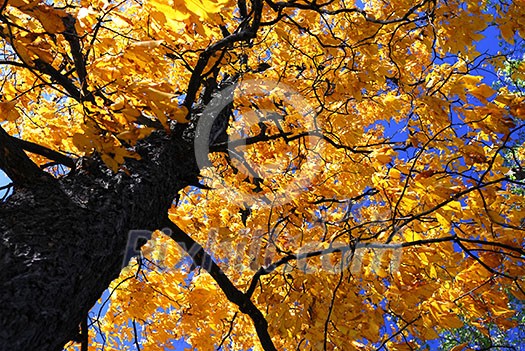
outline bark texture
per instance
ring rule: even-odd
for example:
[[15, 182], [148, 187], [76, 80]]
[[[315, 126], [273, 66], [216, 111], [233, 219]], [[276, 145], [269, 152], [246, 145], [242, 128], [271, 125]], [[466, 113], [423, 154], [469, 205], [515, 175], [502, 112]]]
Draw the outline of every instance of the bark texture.
[[61, 179], [41, 176], [39, 181], [16, 186], [13, 195], [0, 206], [0, 350], [62, 350], [64, 344], [78, 335], [80, 323], [112, 280], [117, 277], [120, 271], [128, 233], [132, 229], [159, 229], [176, 193], [181, 189], [197, 180], [198, 170], [195, 164], [191, 145], [178, 138], [174, 139], [160, 131], [138, 144], [138, 150], [142, 160], [127, 160], [126, 165], [129, 171], [113, 174], [95, 157], [79, 164], [77, 169]]

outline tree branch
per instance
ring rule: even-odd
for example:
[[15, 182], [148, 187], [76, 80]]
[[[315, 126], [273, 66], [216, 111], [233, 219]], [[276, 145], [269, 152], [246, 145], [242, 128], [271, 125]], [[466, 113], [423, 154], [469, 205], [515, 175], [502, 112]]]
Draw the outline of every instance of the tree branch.
[[261, 133], [252, 137], [248, 137], [243, 139], [239, 139], [226, 142], [216, 143], [209, 147], [210, 152], [226, 152], [229, 148], [233, 148], [239, 146], [245, 146], [255, 144], [261, 142], [266, 142], [274, 140], [283, 139], [287, 142], [303, 138], [312, 137], [317, 137], [327, 142], [336, 148], [346, 150], [358, 154], [369, 154], [372, 152], [368, 150], [358, 150], [357, 147], [352, 147], [338, 144], [320, 131], [314, 130], [312, 131], [302, 132], [298, 134], [294, 134], [293, 132], [283, 132], [278, 134], [268, 135]]
[[43, 171], [28, 157], [20, 146], [20, 145], [15, 142], [15, 138], [11, 137], [0, 125], [0, 167], [16, 185], [25, 185], [38, 183], [44, 179], [48, 174]]
[[65, 89], [69, 96], [78, 101], [86, 101], [95, 102], [94, 98], [92, 94], [88, 94], [87, 96], [84, 96], [84, 93], [79, 90], [71, 80], [62, 74], [56, 69], [51, 65], [39, 59], [33, 61], [34, 62], [36, 69], [40, 72], [50, 76], [52, 80], [56, 82]]
[[180, 247], [192, 257], [194, 264], [203, 268], [210, 274], [230, 301], [238, 306], [241, 312], [248, 315], [253, 321], [258, 337], [264, 350], [271, 351], [277, 350], [268, 332], [268, 323], [265, 317], [250, 299], [250, 297], [239, 290], [235, 286], [224, 273], [210, 255], [206, 253], [202, 246], [195, 241], [166, 216], [163, 224], [172, 231], [171, 238], [177, 242]]
[[88, 317], [87, 314], [83, 320], [82, 319], [81, 326], [81, 332], [80, 336], [81, 340], [81, 351], [88, 351], [89, 335], [88, 321]]
[[453, 235], [444, 237], [415, 240], [415, 241], [399, 243], [359, 243], [352, 245], [332, 247], [326, 249], [318, 250], [297, 254], [290, 254], [285, 256], [268, 266], [259, 268], [252, 278], [245, 295], [251, 298], [261, 277], [272, 273], [279, 267], [293, 260], [299, 260], [326, 255], [334, 253], [341, 253], [345, 254], [348, 251], [354, 250], [357, 248], [371, 248], [394, 249], [445, 242], [456, 242], [469, 256], [473, 256], [484, 267], [492, 273], [504, 276], [511, 279], [515, 278], [494, 270], [481, 261], [471, 253], [469, 249], [464, 246], [462, 242], [476, 243], [476, 244], [500, 247], [502, 248], [524, 254], [524, 249], [514, 247], [500, 243], [487, 241], [462, 238]]
[[243, 28], [245, 22], [241, 23], [239, 27], [242, 28], [237, 32], [229, 35], [210, 46], [200, 53], [198, 61], [193, 70], [188, 86], [185, 99], [183, 105], [190, 110], [194, 102], [202, 80], [202, 74], [207, 65], [210, 58], [216, 52], [231, 45], [236, 42], [245, 41], [255, 38], [258, 29], [260, 25], [262, 6], [262, 0], [255, 0], [253, 3], [253, 20], [251, 26]]
[[88, 96], [91, 94], [87, 88], [87, 81], [86, 83], [87, 74], [84, 57], [83, 56], [79, 38], [75, 27], [76, 19], [71, 15], [66, 16], [68, 17], [63, 18], [63, 22], [67, 30], [63, 32], [64, 37], [68, 42], [70, 46], [70, 51], [73, 58], [74, 63], [77, 74], [80, 81], [81, 89], [84, 96]]
[[75, 160], [61, 153], [38, 144], [25, 140], [13, 137], [12, 138], [14, 143], [23, 150], [43, 156], [51, 160], [73, 169], [75, 168]]

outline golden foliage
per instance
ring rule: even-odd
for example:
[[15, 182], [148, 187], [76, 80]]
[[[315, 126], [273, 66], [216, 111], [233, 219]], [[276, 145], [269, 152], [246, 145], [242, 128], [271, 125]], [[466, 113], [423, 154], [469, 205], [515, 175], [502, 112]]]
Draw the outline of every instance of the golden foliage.
[[[492, 63], [498, 69], [498, 58], [480, 55], [475, 45], [493, 23], [508, 43], [525, 34], [525, 6], [517, 1], [505, 8], [486, 9], [486, 2], [438, 1], [363, 1], [332, 1], [320, 6], [308, 1], [272, 2], [248, 2], [245, 16], [236, 2], [227, 0], [55, 1], [4, 0], [0, 28], [2, 55], [0, 117], [5, 130], [50, 148], [81, 156], [98, 152], [110, 169], [118, 173], [127, 158], [138, 158], [132, 146], [158, 128], [169, 132], [172, 124], [188, 124], [192, 107], [182, 104], [201, 54], [248, 24], [247, 18], [260, 10], [260, 27], [251, 42], [234, 42], [211, 54], [202, 73], [225, 78], [242, 72], [241, 82], [259, 86], [272, 82], [281, 84], [251, 95], [238, 89], [233, 102], [238, 113], [230, 126], [230, 143], [263, 135], [267, 141], [234, 147], [242, 159], [212, 153], [213, 166], [201, 170], [210, 190], [187, 188], [169, 216], [210, 254], [238, 289], [246, 292], [256, 271], [293, 254], [326, 251], [308, 258], [291, 259], [260, 279], [251, 298], [269, 321], [269, 330], [277, 349], [365, 350], [385, 344], [391, 351], [418, 348], [408, 334], [420, 340], [436, 339], [443, 329], [454, 329], [468, 323], [484, 328], [490, 322], [504, 329], [513, 326], [507, 292], [524, 299], [524, 196], [510, 191], [509, 170], [523, 164], [525, 151], [513, 147], [525, 116], [525, 98], [486, 83], [475, 66]], [[133, 323], [139, 323], [142, 349], [158, 351], [180, 337], [199, 350], [260, 348], [252, 321], [224, 296], [220, 288], [202, 268], [194, 268], [184, 252], [158, 232], [143, 250], [142, 262], [127, 267], [109, 289], [108, 308], [93, 330], [92, 348], [118, 349], [135, 339]], [[85, 73], [74, 56], [76, 39], [80, 41]], [[63, 76], [74, 88], [58, 80]], [[514, 155], [511, 163], [506, 157], [509, 151]]]

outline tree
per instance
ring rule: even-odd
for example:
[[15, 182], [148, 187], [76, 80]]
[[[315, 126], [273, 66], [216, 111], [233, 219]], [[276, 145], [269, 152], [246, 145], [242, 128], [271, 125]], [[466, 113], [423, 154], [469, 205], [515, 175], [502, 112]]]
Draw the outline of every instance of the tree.
[[[525, 31], [525, 5], [519, 2], [401, 1], [381, 2], [237, 0], [49, 1], [11, 0], [0, 3], [1, 85], [0, 167], [12, 181], [12, 194], [1, 203], [0, 344], [2, 350], [48, 350], [101, 348], [114, 350], [131, 343], [138, 349], [162, 349], [181, 337], [199, 349], [380, 349], [397, 350], [414, 349], [445, 331], [467, 324], [485, 332], [488, 325], [507, 330], [517, 323], [508, 295], [524, 300], [524, 196], [512, 189], [525, 184], [511, 170], [523, 168], [524, 152], [518, 141], [525, 114], [525, 98], [504, 87], [494, 89], [484, 83], [482, 72], [504, 68], [506, 53], [491, 55], [478, 52], [475, 45], [487, 28], [495, 28], [512, 49]], [[109, 286], [101, 316], [88, 312]], [[142, 254], [127, 265], [129, 254], [142, 245]], [[155, 231], [146, 245], [138, 239], [149, 231]]]

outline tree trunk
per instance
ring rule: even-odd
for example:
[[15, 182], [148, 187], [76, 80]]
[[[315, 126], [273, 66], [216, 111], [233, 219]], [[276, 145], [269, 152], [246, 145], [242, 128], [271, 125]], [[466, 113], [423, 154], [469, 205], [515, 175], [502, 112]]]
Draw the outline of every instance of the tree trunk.
[[174, 140], [159, 132], [141, 142], [137, 148], [142, 160], [128, 160], [126, 164], [127, 172], [122, 170], [115, 174], [109, 172], [98, 158], [89, 159], [68, 175], [60, 179], [44, 179], [40, 182], [15, 188], [14, 194], [4, 203], [0, 204], [0, 350], [61, 350], [66, 343], [77, 336], [81, 322], [109, 284], [120, 273], [128, 232], [133, 229], [160, 229], [161, 223], [177, 192], [197, 179], [198, 171], [195, 164], [191, 145], [180, 140]]

